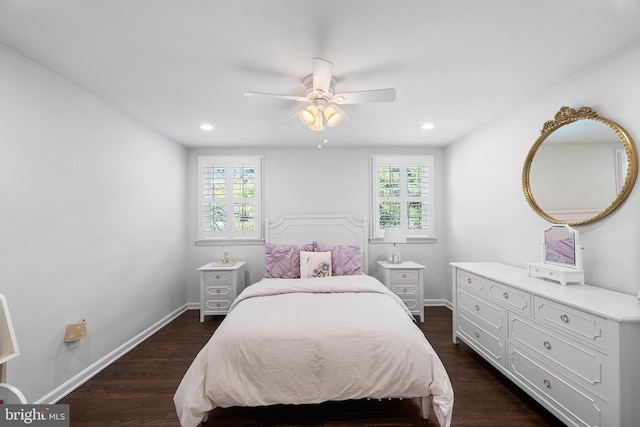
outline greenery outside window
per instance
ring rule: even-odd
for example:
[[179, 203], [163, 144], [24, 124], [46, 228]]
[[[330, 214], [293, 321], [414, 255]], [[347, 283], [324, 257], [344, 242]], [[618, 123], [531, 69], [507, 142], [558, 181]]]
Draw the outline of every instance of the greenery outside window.
[[261, 199], [262, 183], [262, 158], [258, 156], [198, 156], [198, 180], [199, 184], [198, 195], [199, 202], [198, 211], [198, 241], [208, 240], [251, 239], [262, 239]]
[[382, 238], [385, 228], [391, 227], [404, 229], [408, 238], [417, 237], [435, 237], [434, 225], [433, 188], [433, 155], [412, 156], [375, 155], [371, 156], [372, 207], [372, 238]]

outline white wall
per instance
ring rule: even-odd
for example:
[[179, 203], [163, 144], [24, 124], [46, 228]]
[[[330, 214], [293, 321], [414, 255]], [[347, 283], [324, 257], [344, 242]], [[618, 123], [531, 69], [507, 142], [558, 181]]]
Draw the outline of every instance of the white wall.
[[[264, 156], [265, 217], [274, 222], [284, 215], [293, 214], [323, 214], [342, 213], [350, 215], [358, 220], [371, 217], [369, 201], [369, 167], [371, 154], [393, 154], [397, 153], [434, 154], [436, 219], [437, 243], [408, 244], [400, 246], [403, 259], [416, 261], [426, 266], [425, 277], [425, 299], [429, 302], [442, 303], [446, 296], [449, 278], [444, 259], [446, 238], [443, 197], [444, 188], [443, 149], [427, 148], [410, 149], [392, 146], [373, 149], [340, 149], [327, 146], [320, 151], [310, 142], [301, 142], [302, 148], [295, 149], [285, 148], [226, 150], [194, 149], [189, 151], [189, 176], [188, 180], [189, 234], [188, 301], [199, 302], [199, 280], [196, 268], [221, 257], [221, 246], [196, 246], [196, 208], [197, 156], [203, 154], [255, 154]], [[264, 245], [228, 246], [231, 259], [248, 260], [248, 283], [254, 283], [263, 277], [264, 267]], [[370, 244], [369, 274], [377, 274], [376, 260], [386, 259], [388, 244]]]
[[[8, 300], [21, 355], [8, 363], [8, 382], [18, 387], [31, 403], [37, 401], [136, 335], [186, 303], [186, 195], [186, 149], [151, 131], [92, 95], [0, 45], [0, 145], [0, 225], [2, 232], [0, 243], [0, 290]], [[87, 319], [88, 337], [72, 346], [62, 343], [66, 324]]]
[[[637, 42], [513, 110], [508, 115], [450, 146], [446, 150], [446, 190], [448, 261], [498, 261], [522, 267], [528, 262], [540, 260], [539, 243], [542, 237], [542, 229], [549, 225], [529, 208], [522, 193], [521, 178], [523, 165], [529, 149], [537, 139], [545, 121], [551, 120], [562, 106], [578, 107], [587, 106], [592, 108], [601, 116], [615, 121], [626, 129], [637, 142], [640, 138], [640, 87], [637, 76], [640, 69], [640, 42]], [[587, 283], [635, 295], [639, 289], [640, 260], [640, 186], [636, 185], [626, 202], [610, 216], [593, 224], [577, 226], [584, 249], [585, 278]]]

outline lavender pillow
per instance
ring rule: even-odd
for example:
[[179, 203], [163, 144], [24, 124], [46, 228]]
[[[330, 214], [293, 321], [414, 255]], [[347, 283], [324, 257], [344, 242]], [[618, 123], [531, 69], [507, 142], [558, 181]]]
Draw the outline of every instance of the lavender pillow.
[[313, 251], [318, 252], [331, 251], [332, 275], [336, 276], [347, 275], [354, 275], [361, 274], [362, 256], [359, 246], [353, 245], [347, 245], [333, 246], [318, 242], [313, 242]]
[[313, 251], [313, 244], [301, 245], [281, 245], [265, 243], [265, 278], [300, 278], [300, 251]]

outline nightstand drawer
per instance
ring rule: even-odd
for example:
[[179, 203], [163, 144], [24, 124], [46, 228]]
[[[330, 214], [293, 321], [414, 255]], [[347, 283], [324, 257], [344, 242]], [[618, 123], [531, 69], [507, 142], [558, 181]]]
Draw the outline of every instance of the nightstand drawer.
[[216, 312], [223, 314], [226, 314], [232, 302], [231, 299], [204, 299], [204, 306], [207, 312], [215, 313]]
[[205, 286], [204, 295], [206, 297], [222, 297], [222, 298], [230, 296], [232, 292], [231, 285], [221, 285], [217, 286], [215, 285]]
[[393, 270], [391, 273], [391, 280], [392, 284], [409, 284], [407, 283], [417, 284], [419, 277], [419, 272], [415, 270]]
[[232, 271], [207, 271], [204, 275], [205, 284], [232, 284]]
[[410, 299], [417, 298], [419, 290], [417, 284], [400, 284], [392, 283], [391, 288], [392, 291], [403, 299], [406, 297]]

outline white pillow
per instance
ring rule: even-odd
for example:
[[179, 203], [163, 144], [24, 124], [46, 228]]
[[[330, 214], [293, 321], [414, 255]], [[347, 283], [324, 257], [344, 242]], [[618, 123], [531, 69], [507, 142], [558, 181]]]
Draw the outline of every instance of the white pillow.
[[323, 277], [331, 276], [331, 251], [321, 252], [316, 252], [300, 251], [300, 278]]

